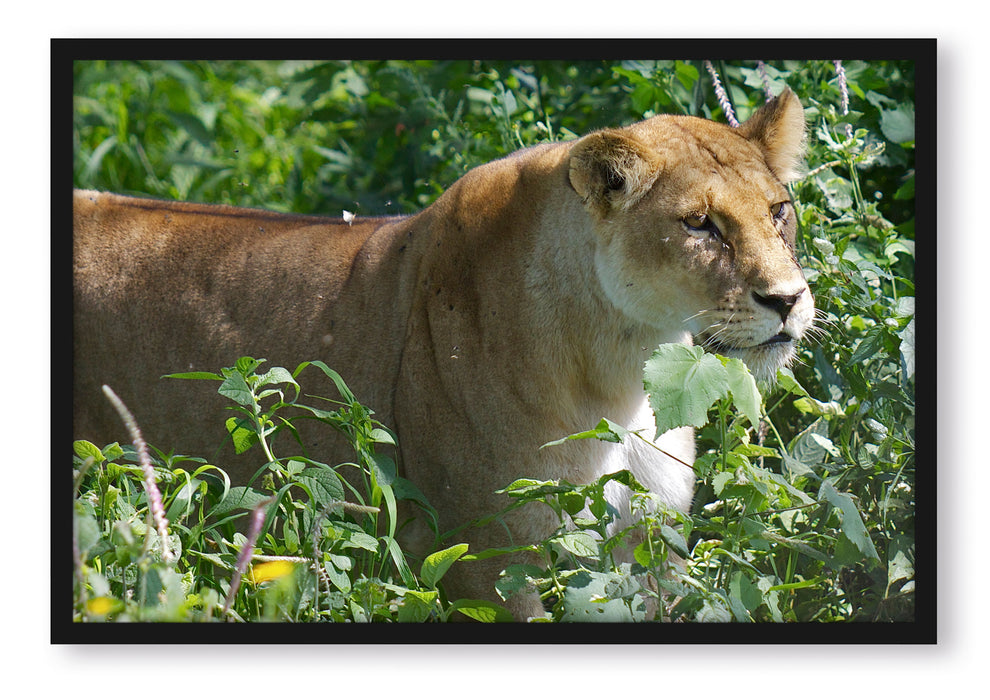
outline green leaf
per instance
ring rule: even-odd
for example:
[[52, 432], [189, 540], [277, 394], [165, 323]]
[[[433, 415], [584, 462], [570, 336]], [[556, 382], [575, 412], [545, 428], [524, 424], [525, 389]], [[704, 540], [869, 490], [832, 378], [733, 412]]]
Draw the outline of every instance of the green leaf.
[[725, 397], [728, 392], [728, 375], [726, 369], [716, 357], [704, 352], [703, 348], [679, 344], [665, 344], [659, 346], [645, 366], [644, 383], [657, 423], [656, 437], [674, 428], [684, 426], [703, 427], [707, 422], [707, 411], [717, 400]]
[[659, 551], [651, 549], [648, 542], [644, 540], [637, 545], [633, 552], [634, 559], [638, 564], [647, 569], [656, 568], [663, 565], [663, 560]]
[[784, 452], [780, 452], [781, 456], [789, 477], [792, 481], [803, 476], [814, 476], [814, 471], [807, 465], [803, 462], [790, 456]]
[[610, 598], [605, 590], [610, 583], [619, 583], [617, 575], [613, 575], [582, 570], [569, 578], [562, 598], [564, 611], [560, 622], [633, 622], [641, 620], [645, 614], [641, 611], [637, 617], [623, 600]]
[[594, 558], [598, 556], [599, 552], [599, 542], [591, 534], [581, 531], [567, 532], [551, 539], [551, 541], [558, 544], [573, 555], [585, 558]]
[[299, 386], [288, 370], [282, 367], [273, 367], [258, 379], [258, 387], [270, 384], [289, 384], [293, 386], [298, 390]]
[[236, 455], [237, 454], [242, 454], [259, 441], [259, 438], [255, 431], [250, 427], [251, 423], [248, 419], [242, 418], [230, 417], [225, 422], [226, 429], [231, 436]]
[[374, 428], [371, 432], [369, 436], [370, 441], [380, 444], [392, 445], [395, 446], [396, 442], [394, 436], [389, 431], [379, 428]]
[[669, 525], [663, 523], [660, 527], [660, 535], [663, 540], [674, 553], [683, 558], [687, 558], [690, 554], [687, 542], [682, 534]]
[[85, 440], [78, 440], [73, 442], [73, 450], [78, 457], [84, 460], [88, 458], [92, 458], [96, 464], [101, 464], [104, 460], [104, 456], [101, 450], [92, 443]]
[[915, 116], [913, 104], [906, 103], [893, 110], [885, 110], [881, 112], [880, 126], [885, 138], [894, 143], [901, 144], [912, 143], [915, 139]]
[[321, 361], [317, 361], [305, 362], [301, 363], [292, 374], [294, 377], [298, 377], [300, 372], [307, 366], [312, 365], [318, 368], [328, 377], [333, 381], [345, 403], [351, 404], [356, 401], [356, 397], [350, 390], [340, 375]]
[[339, 569], [334, 562], [328, 561], [324, 563], [324, 569], [331, 583], [342, 592], [346, 594], [350, 592], [351, 588], [351, 582], [349, 577], [346, 572]]
[[395, 463], [391, 458], [385, 455], [369, 455], [369, 463], [372, 469], [374, 478], [379, 487], [383, 487], [390, 486], [397, 476], [397, 471]]
[[[763, 593], [757, 586], [746, 572], [737, 569], [730, 578], [729, 583], [729, 593], [731, 597], [737, 599], [746, 609], [751, 614], [755, 613], [763, 602]], [[739, 616], [737, 613], [736, 617], [738, 620]]]
[[186, 379], [197, 380], [208, 380], [221, 381], [225, 378], [218, 374], [211, 372], [185, 372], [183, 373], [176, 373], [164, 375], [160, 378]]
[[915, 373], [915, 327], [913, 318], [901, 332], [897, 334], [901, 340], [900, 345], [900, 349], [905, 376], [909, 378], [913, 377]]
[[876, 326], [868, 331], [866, 335], [859, 343], [849, 359], [849, 364], [857, 364], [874, 357], [883, 351], [883, 342], [884, 328], [881, 326]]
[[713, 478], [712, 485], [713, 489], [716, 496], [721, 496], [726, 487], [730, 484], [734, 482], [734, 476], [732, 472], [726, 471], [718, 474]]
[[479, 552], [462, 556], [460, 561], [478, 561], [497, 556], [522, 552], [536, 552], [539, 548], [535, 545], [518, 545], [514, 546], [485, 549]]
[[398, 622], [425, 622], [436, 609], [436, 603], [439, 593], [435, 591], [405, 590], [401, 598], [397, 618]]
[[698, 80], [699, 72], [696, 66], [682, 61], [675, 61], [675, 73], [676, 77], [685, 88], [692, 88]]
[[822, 402], [810, 397], [801, 397], [793, 402], [794, 407], [803, 413], [820, 416], [836, 416], [841, 417], [845, 415], [843, 408], [835, 401]]
[[801, 396], [809, 396], [809, 394], [798, 382], [789, 368], [780, 368], [777, 373], [777, 384], [789, 393]]
[[390, 555], [403, 582], [407, 587], [412, 588], [416, 585], [415, 578], [405, 559], [405, 554], [403, 553], [399, 544], [393, 537], [387, 537], [383, 538], [387, 543], [387, 548]]
[[254, 397], [243, 376], [237, 373], [234, 373], [225, 379], [218, 390], [218, 393], [230, 399], [243, 406], [252, 406], [254, 402]]
[[915, 557], [914, 550], [915, 546], [913, 538], [897, 534], [891, 541], [887, 551], [888, 564], [887, 573], [888, 587], [903, 579], [911, 580], [915, 575], [914, 562]]
[[770, 531], [766, 530], [760, 533], [760, 537], [765, 539], [782, 545], [816, 560], [828, 563], [829, 558], [826, 554], [798, 540], [782, 536]]
[[424, 559], [421, 569], [420, 578], [427, 587], [434, 588], [453, 563], [468, 551], [468, 544], [462, 543], [431, 554]]
[[603, 441], [617, 443], [622, 443], [624, 439], [630, 432], [622, 426], [609, 420], [606, 418], [602, 418], [594, 429], [572, 434], [560, 439], [546, 443], [539, 448], [542, 449], [546, 447], [560, 445], [569, 440], [584, 439], [597, 439]]
[[89, 513], [82, 513], [78, 507], [74, 515], [75, 521], [77, 544], [80, 555], [84, 561], [88, 559], [88, 552], [99, 543], [101, 535], [100, 527], [95, 517]]
[[772, 448], [749, 443], [742, 443], [735, 447], [732, 451], [738, 454], [748, 457], [779, 457], [778, 451]]
[[226, 497], [212, 510], [211, 515], [215, 516], [229, 512], [235, 509], [240, 509], [249, 510], [253, 508], [260, 502], [270, 497], [270, 495], [248, 487], [233, 487], [227, 493]]
[[762, 415], [762, 396], [757, 386], [756, 381], [743, 361], [737, 358], [719, 357], [726, 369], [729, 389], [732, 396], [733, 404], [750, 422], [754, 426], [758, 426]]
[[313, 498], [315, 506], [320, 509], [331, 503], [345, 500], [345, 495], [343, 486], [338, 476], [330, 468], [306, 467], [297, 478], [297, 481], [307, 486]]
[[831, 482], [827, 479], [822, 482], [818, 497], [827, 501], [831, 505], [839, 510], [841, 527], [842, 532], [864, 557], [875, 561], [879, 561], [879, 556], [874, 546], [858, 509], [853, 500], [848, 494], [837, 491]]
[[459, 599], [450, 604], [449, 610], [459, 612], [470, 618], [484, 623], [503, 622], [513, 622], [514, 618], [510, 612], [503, 607], [489, 601], [470, 599]]
[[340, 538], [352, 547], [375, 553], [378, 551], [378, 540], [365, 532], [357, 526], [346, 522], [337, 522], [336, 526], [344, 528]]

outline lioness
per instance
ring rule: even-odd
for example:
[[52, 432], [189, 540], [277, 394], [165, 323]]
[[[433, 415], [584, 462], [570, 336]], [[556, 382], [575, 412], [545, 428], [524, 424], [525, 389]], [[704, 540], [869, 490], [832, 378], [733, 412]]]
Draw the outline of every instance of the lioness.
[[[604, 417], [652, 435], [653, 419], [642, 390], [643, 363], [659, 343], [695, 341], [743, 360], [761, 377], [774, 377], [812, 322], [814, 301], [795, 257], [795, 215], [785, 184], [794, 177], [805, 133], [802, 106], [787, 90], [736, 129], [694, 117], [658, 116], [624, 128], [597, 131], [575, 141], [535, 146], [469, 171], [429, 208], [410, 217], [341, 220], [199, 204], [166, 202], [81, 191], [74, 198], [74, 432], [80, 439], [118, 440], [123, 432], [99, 388], [107, 383], [132, 407], [149, 443], [211, 457], [223, 440], [224, 403], [211, 383], [158, 380], [163, 373], [193, 370], [215, 371], [246, 354], [292, 369], [302, 360], [321, 359], [341, 373], [359, 398], [397, 432], [400, 472], [416, 484], [440, 513], [442, 532], [508, 505], [493, 492], [519, 477], [587, 482], [624, 467], [674, 508], [689, 510], [693, 494], [693, 431], [672, 430], [657, 441], [678, 462], [635, 440], [622, 445], [585, 440], [541, 450], [542, 444], [591, 427]], [[555, 527], [549, 508], [515, 510], [504, 525], [461, 531], [473, 550], [540, 540]], [[453, 596], [490, 599], [503, 559], [454, 566], [445, 581]], [[519, 620], [543, 613], [538, 597], [520, 593], [506, 603]], [[312, 456], [332, 464], [352, 459], [333, 439], [321, 438]], [[434, 537], [423, 523], [406, 530], [407, 547], [428, 552]], [[260, 466], [220, 453], [215, 461], [243, 480]], [[621, 512], [628, 497], [617, 488], [608, 494]], [[335, 394], [312, 385], [315, 372], [304, 385], [312, 393]]]

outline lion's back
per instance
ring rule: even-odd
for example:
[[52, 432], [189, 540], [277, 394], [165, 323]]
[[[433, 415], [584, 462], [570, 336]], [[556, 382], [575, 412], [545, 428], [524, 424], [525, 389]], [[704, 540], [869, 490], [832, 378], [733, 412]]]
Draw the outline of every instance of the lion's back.
[[[409, 306], [408, 288], [417, 266], [405, 238], [406, 219], [360, 219], [350, 224], [331, 218], [292, 215], [242, 208], [162, 201], [83, 191], [74, 200], [74, 437], [107, 442], [123, 436], [119, 421], [102, 398], [99, 385], [109, 384], [131, 408], [151, 444], [209, 457], [223, 439], [224, 400], [216, 395], [216, 383], [160, 379], [163, 374], [193, 371], [217, 372], [245, 354], [293, 370], [301, 361], [322, 360], [342, 373], [359, 397], [386, 419], [391, 413], [390, 390], [381, 388], [395, 381]], [[316, 395], [333, 396], [332, 387], [314, 372], [301, 378]]]

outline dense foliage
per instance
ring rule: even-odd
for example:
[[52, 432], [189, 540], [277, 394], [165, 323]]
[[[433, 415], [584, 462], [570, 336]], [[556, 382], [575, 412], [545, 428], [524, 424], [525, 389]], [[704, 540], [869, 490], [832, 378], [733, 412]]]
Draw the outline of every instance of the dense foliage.
[[[644, 619], [652, 592], [630, 574], [662, 569], [672, 552], [685, 562], [661, 580], [663, 619], [763, 621], [912, 620], [914, 613], [914, 78], [910, 62], [580, 62], [110, 62], [75, 64], [74, 177], [77, 186], [305, 213], [405, 214], [427, 205], [467, 169], [521, 147], [669, 112], [740, 121], [788, 84], [802, 100], [810, 128], [806, 175], [791, 187], [799, 219], [798, 249], [819, 308], [817, 330], [801, 350], [800, 362], [762, 395], [743, 367], [679, 346], [662, 346], [646, 368], [646, 390], [661, 395], [664, 380], [696, 362], [709, 411], [680, 421], [699, 423], [698, 496], [694, 513], [668, 512], [640, 494], [651, 536], [635, 551], [635, 564], [616, 565], [609, 555], [625, 533], [606, 537], [602, 485], [519, 480], [505, 489], [514, 504], [540, 499], [559, 515], [562, 529], [545, 542], [526, 545], [543, 555], [546, 567], [510, 567], [498, 589], [506, 593], [529, 581], [546, 594], [549, 620]], [[274, 465], [256, 489], [231, 488], [218, 467], [153, 450], [174, 556], [163, 555], [133, 449], [76, 443], [76, 615], [79, 620], [122, 619], [446, 620], [456, 608], [479, 620], [503, 619], [498, 606], [444, 599], [441, 579], [448, 566], [497, 552], [468, 552], [454, 539], [414, 567], [394, 542], [394, 499], [408, 498], [430, 508], [373, 448], [392, 439], [386, 427], [373, 424], [358, 399], [343, 393], [341, 406], [311, 409], [354, 440], [358, 479], [353, 488], [333, 468], [270, 452], [259, 458]], [[253, 418], [232, 430], [246, 449], [263, 449], [267, 417], [295, 395], [298, 373], [231, 358], [237, 364], [212, 378]], [[246, 586], [238, 587], [238, 557], [247, 541], [231, 521], [257, 510], [264, 513]], [[606, 420], [574, 439], [640, 439]], [[628, 473], [610, 476], [638, 489]], [[377, 510], [348, 509], [344, 500]]]

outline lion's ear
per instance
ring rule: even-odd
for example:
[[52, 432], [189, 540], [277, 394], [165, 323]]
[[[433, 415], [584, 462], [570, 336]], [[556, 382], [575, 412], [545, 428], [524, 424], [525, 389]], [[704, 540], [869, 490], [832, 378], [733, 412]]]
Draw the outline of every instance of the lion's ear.
[[767, 163], [775, 175], [785, 184], [798, 177], [804, 148], [805, 128], [805, 121], [803, 108], [798, 98], [788, 87], [781, 94], [764, 105], [745, 122], [738, 127], [739, 133], [757, 145], [764, 154]]
[[571, 151], [569, 165], [569, 182], [589, 208], [603, 218], [611, 211], [626, 209], [640, 199], [652, 186], [659, 174], [658, 155], [636, 139], [615, 130], [605, 130], [591, 134], [576, 142]]

